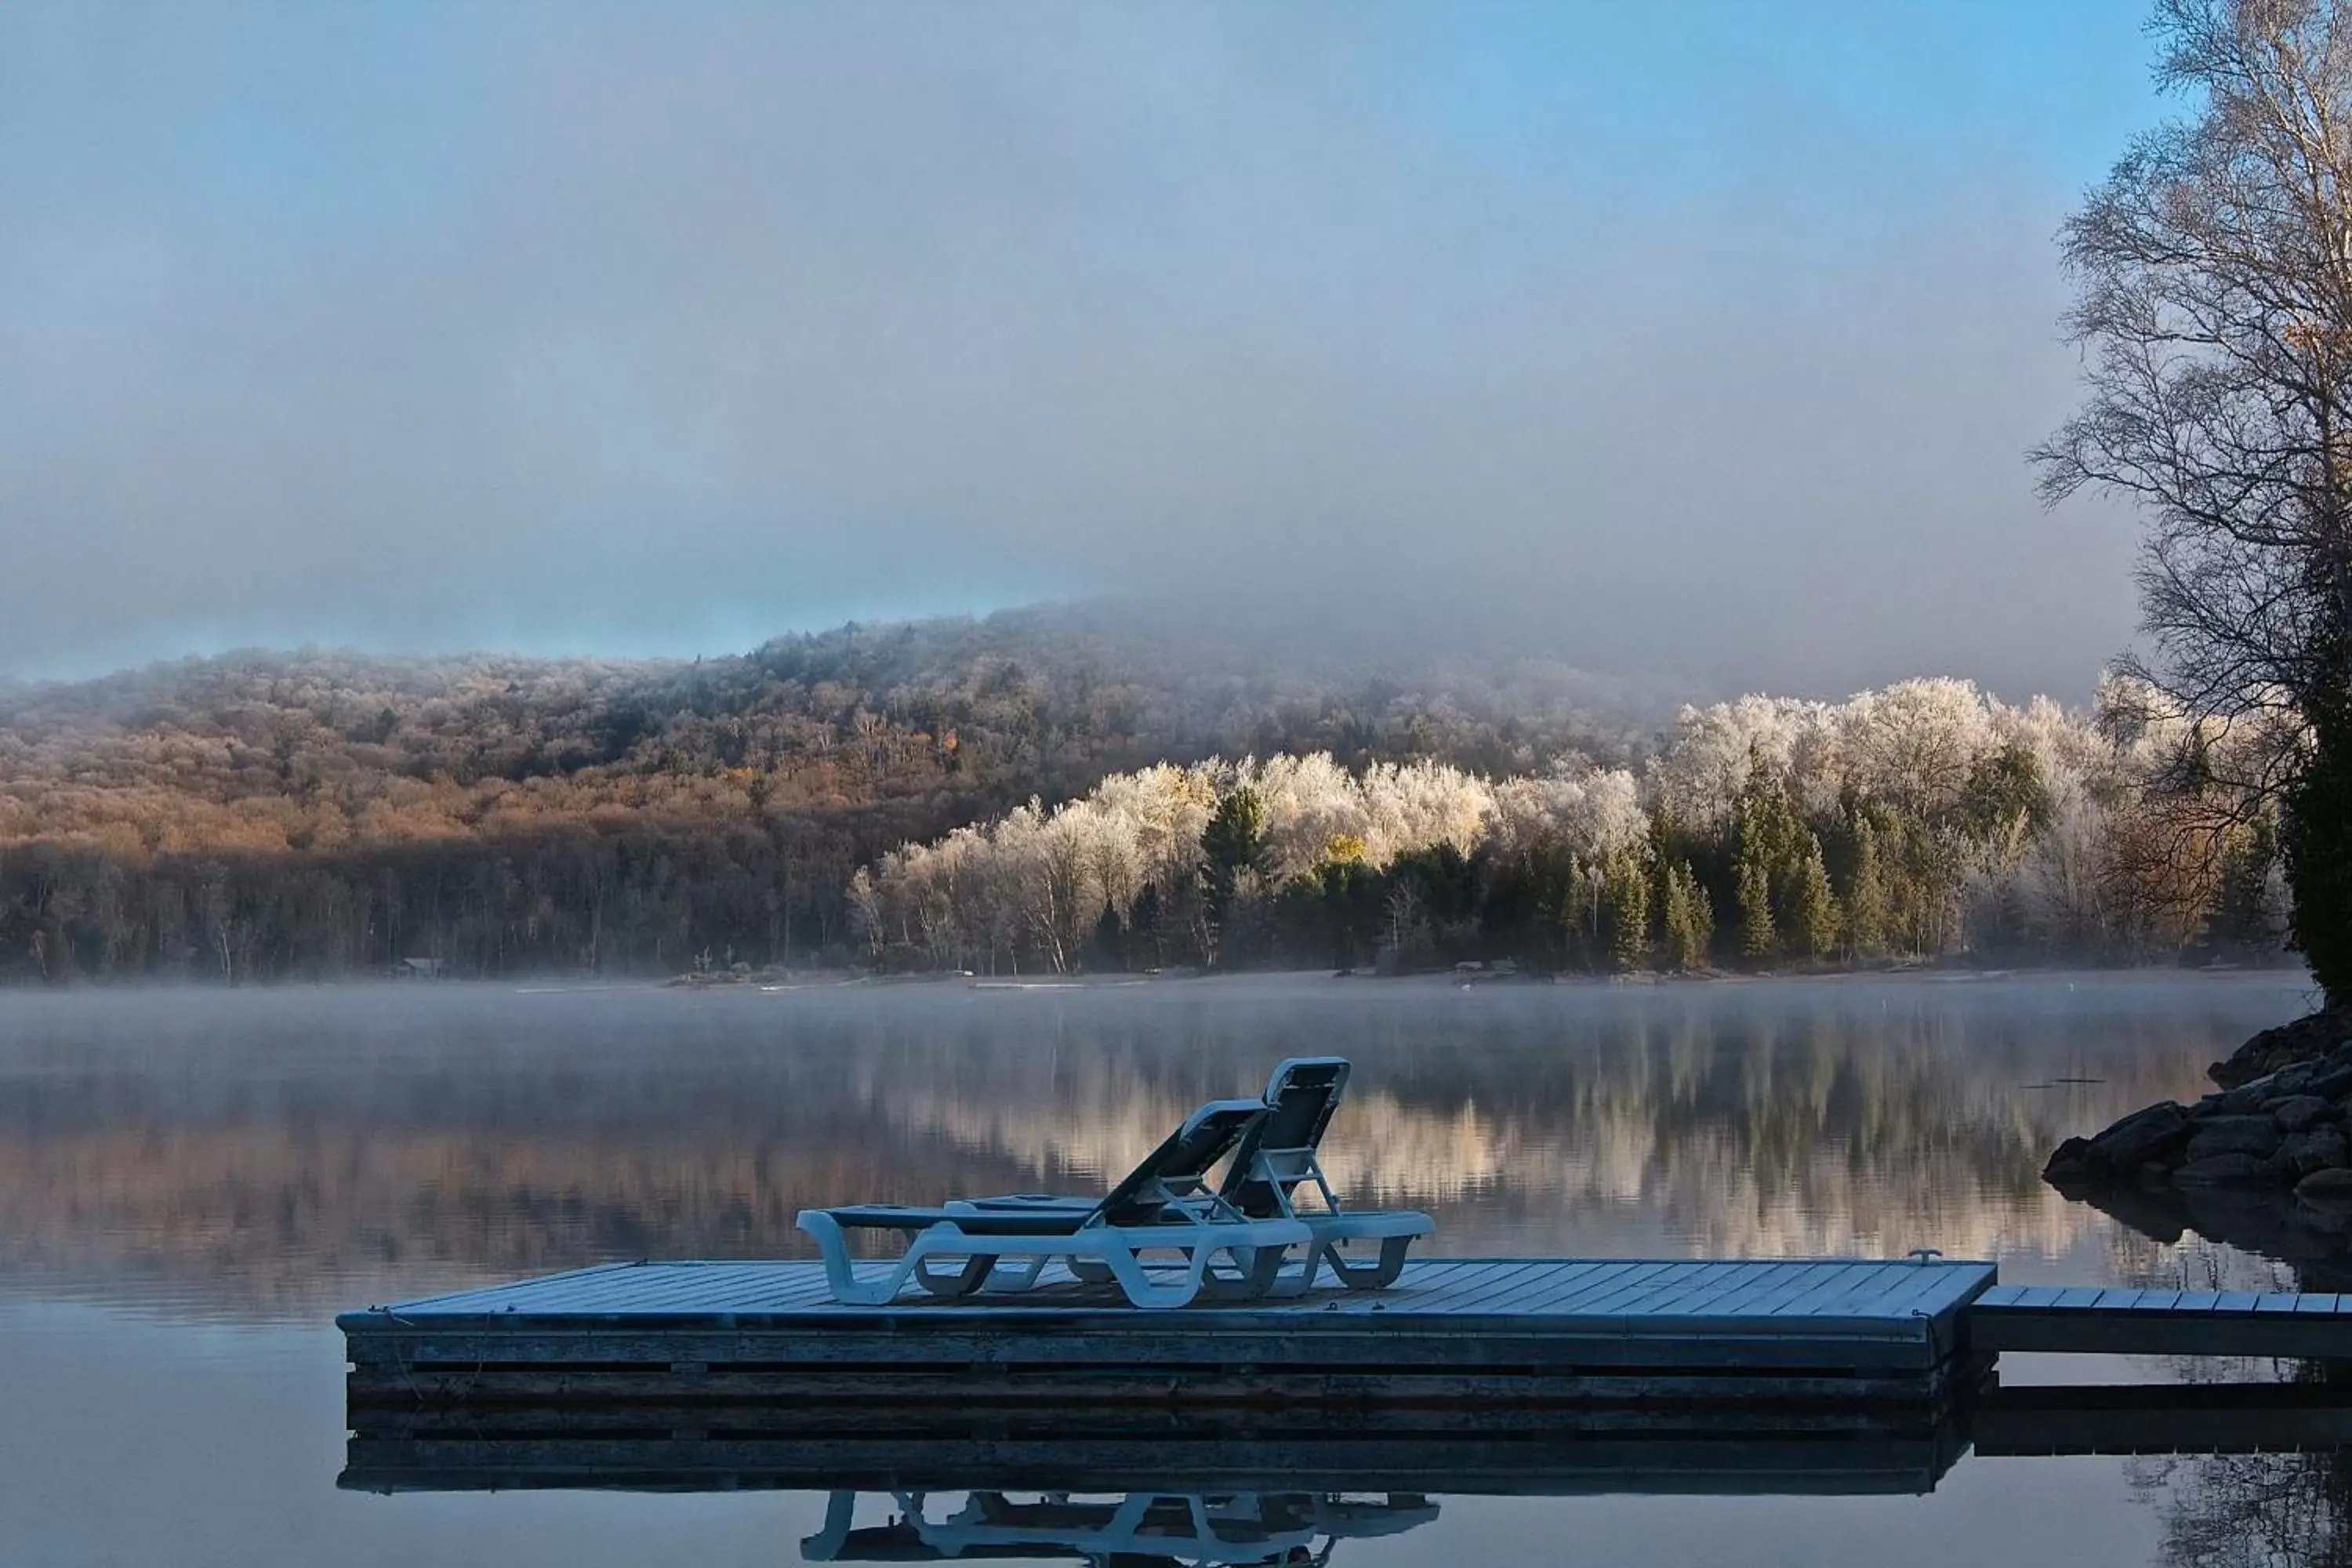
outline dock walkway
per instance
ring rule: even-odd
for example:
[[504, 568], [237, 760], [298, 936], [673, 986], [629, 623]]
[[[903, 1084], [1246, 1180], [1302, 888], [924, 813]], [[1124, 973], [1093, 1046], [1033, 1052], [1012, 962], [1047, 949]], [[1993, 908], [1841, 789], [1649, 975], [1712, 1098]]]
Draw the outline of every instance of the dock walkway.
[[2330, 1293], [2253, 1292], [2119, 1288], [1995, 1285], [1975, 1299], [1966, 1311], [1971, 1344], [1980, 1351], [2332, 1359], [2352, 1357], [2352, 1296]]

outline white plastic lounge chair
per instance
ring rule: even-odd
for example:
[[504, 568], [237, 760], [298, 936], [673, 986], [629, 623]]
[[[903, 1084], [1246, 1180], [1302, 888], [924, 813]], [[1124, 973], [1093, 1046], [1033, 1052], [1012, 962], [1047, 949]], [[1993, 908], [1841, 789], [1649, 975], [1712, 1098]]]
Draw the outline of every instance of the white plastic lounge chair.
[[[1316, 1234], [1303, 1268], [1287, 1275], [1254, 1274], [1243, 1282], [1212, 1275], [1203, 1289], [1215, 1295], [1252, 1297], [1273, 1291], [1292, 1295], [1310, 1289], [1326, 1263], [1341, 1285], [1359, 1291], [1381, 1289], [1395, 1282], [1413, 1240], [1434, 1231], [1433, 1217], [1420, 1211], [1348, 1209], [1342, 1205], [1319, 1165], [1319, 1144], [1340, 1102], [1352, 1069], [1347, 1058], [1303, 1057], [1282, 1060], [1270, 1076], [1264, 1098], [1268, 1115], [1242, 1136], [1219, 1191], [1241, 1215], [1251, 1219], [1301, 1219]], [[1090, 1207], [1090, 1200], [1025, 1194], [981, 1202], [982, 1205], [1028, 1208]], [[1069, 1266], [1082, 1279], [1103, 1282], [1112, 1276], [1098, 1264], [1075, 1258]], [[1376, 1258], [1351, 1259], [1344, 1249], [1351, 1243], [1379, 1245]], [[1312, 1184], [1318, 1203], [1301, 1209], [1296, 1203], [1298, 1188]]]
[[[1035, 1284], [1051, 1260], [1062, 1258], [1085, 1278], [1114, 1279], [1137, 1308], [1183, 1307], [1201, 1294], [1258, 1294], [1273, 1283], [1290, 1247], [1311, 1245], [1315, 1233], [1304, 1221], [1284, 1215], [1248, 1217], [1207, 1184], [1207, 1173], [1270, 1113], [1260, 1100], [1223, 1100], [1202, 1106], [1104, 1197], [1083, 1208], [1069, 1200], [1026, 1194], [927, 1207], [878, 1205], [803, 1210], [796, 1224], [818, 1244], [833, 1296], [845, 1304], [879, 1305], [892, 1301], [910, 1278], [936, 1296], [961, 1297], [981, 1289], [1020, 1290]], [[849, 1254], [845, 1231], [862, 1228], [912, 1233], [907, 1252], [877, 1278], [859, 1279]], [[1174, 1258], [1172, 1277], [1155, 1277], [1146, 1255]], [[1212, 1272], [1221, 1258], [1232, 1272]], [[934, 1262], [953, 1259], [957, 1266], [941, 1270]]]
[[[1220, 1190], [1240, 1213], [1254, 1218], [1290, 1218], [1304, 1221], [1315, 1234], [1302, 1278], [1282, 1282], [1285, 1289], [1309, 1288], [1324, 1263], [1349, 1289], [1377, 1289], [1394, 1283], [1412, 1240], [1433, 1232], [1433, 1219], [1416, 1210], [1347, 1210], [1335, 1194], [1319, 1163], [1318, 1146], [1343, 1094], [1352, 1067], [1345, 1058], [1292, 1058], [1276, 1065], [1265, 1094], [1268, 1115], [1242, 1138]], [[1349, 1242], [1378, 1242], [1380, 1250], [1375, 1259], [1350, 1261], [1341, 1250]], [[1321, 1206], [1300, 1209], [1295, 1202], [1299, 1188], [1312, 1184]]]

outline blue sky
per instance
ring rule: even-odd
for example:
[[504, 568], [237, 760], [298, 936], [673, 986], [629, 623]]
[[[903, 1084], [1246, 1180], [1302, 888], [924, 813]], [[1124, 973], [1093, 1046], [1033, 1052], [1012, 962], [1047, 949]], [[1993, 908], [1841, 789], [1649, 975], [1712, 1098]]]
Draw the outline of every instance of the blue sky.
[[2130, 518], [2093, 502], [2044, 517], [2021, 456], [2074, 395], [2052, 232], [2066, 206], [2158, 113], [2138, 4], [1055, 5], [16, 5], [0, 13], [0, 671], [37, 677], [248, 642], [607, 653], [718, 651], [790, 627], [1106, 590], [1210, 595], [1277, 617], [1320, 613], [1445, 644], [1464, 629], [1603, 669], [1687, 668], [1824, 689], [1934, 668], [2077, 693], [2130, 634]]

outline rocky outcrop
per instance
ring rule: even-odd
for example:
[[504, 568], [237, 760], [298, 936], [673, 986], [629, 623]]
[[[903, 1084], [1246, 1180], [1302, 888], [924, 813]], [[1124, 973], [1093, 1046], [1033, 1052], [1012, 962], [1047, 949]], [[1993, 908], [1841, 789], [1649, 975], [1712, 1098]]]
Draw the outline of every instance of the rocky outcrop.
[[2231, 1089], [2266, 1077], [2283, 1068], [2324, 1058], [2352, 1037], [2352, 1006], [2325, 1010], [2254, 1035], [2224, 1060], [2210, 1065], [2207, 1076], [2221, 1089]]
[[2055, 1152], [2044, 1171], [2045, 1180], [2071, 1194], [2227, 1188], [2289, 1194], [2328, 1228], [2352, 1228], [2352, 1008], [2318, 1014], [2255, 1037], [2229, 1058], [2208, 1070], [2221, 1089], [2189, 1106], [2167, 1101], [2132, 1113], [2092, 1138], [2070, 1138]]

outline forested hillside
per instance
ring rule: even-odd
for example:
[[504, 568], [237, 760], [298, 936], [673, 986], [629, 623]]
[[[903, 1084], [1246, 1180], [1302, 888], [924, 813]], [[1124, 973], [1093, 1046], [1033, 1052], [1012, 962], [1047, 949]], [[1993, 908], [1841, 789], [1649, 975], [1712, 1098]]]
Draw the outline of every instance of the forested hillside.
[[1059, 808], [1030, 803], [1000, 819], [895, 850], [852, 886], [874, 960], [913, 966], [1058, 971], [1188, 963], [1412, 967], [1505, 959], [1545, 971], [1758, 969], [1969, 956], [1985, 963], [2246, 961], [2276, 956], [2284, 923], [2274, 824], [2252, 788], [2269, 742], [2259, 732], [2170, 712], [2144, 686], [2110, 680], [2095, 714], [2073, 714], [2044, 700], [2011, 708], [1958, 680], [1917, 680], [1832, 704], [1759, 697], [1683, 711], [1655, 753], [1636, 768], [1567, 754], [1542, 771], [1498, 776], [1429, 760], [1350, 767], [1322, 752], [1153, 768], [1111, 777]]
[[1160, 762], [1318, 750], [1357, 767], [1377, 759], [1436, 759], [1486, 773], [1538, 770], [1564, 752], [1634, 765], [1666, 707], [1647, 696], [1554, 666], [1454, 668], [1402, 662], [1377, 676], [1326, 670], [1281, 650], [1187, 636], [1185, 627], [1105, 605], [836, 630], [779, 639], [744, 656], [687, 663], [467, 658], [396, 661], [335, 653], [240, 654], [150, 668], [83, 683], [0, 686], [0, 980], [174, 974], [234, 979], [384, 971], [404, 957], [436, 958], [461, 974], [544, 969], [650, 970], [847, 957], [866, 942], [845, 897], [854, 871], [901, 841], [928, 839], [1030, 799], [1068, 800], [1111, 773]]

